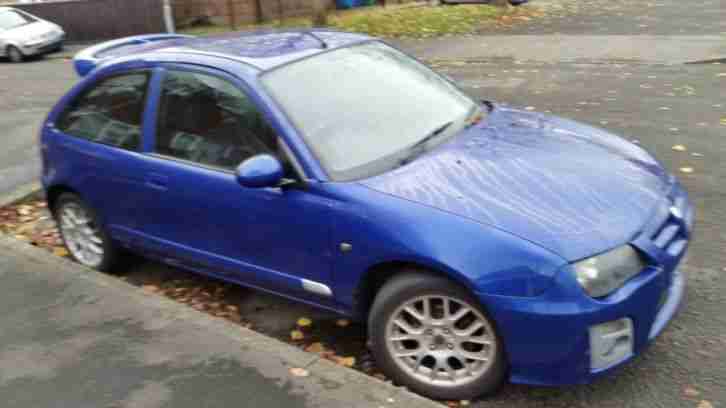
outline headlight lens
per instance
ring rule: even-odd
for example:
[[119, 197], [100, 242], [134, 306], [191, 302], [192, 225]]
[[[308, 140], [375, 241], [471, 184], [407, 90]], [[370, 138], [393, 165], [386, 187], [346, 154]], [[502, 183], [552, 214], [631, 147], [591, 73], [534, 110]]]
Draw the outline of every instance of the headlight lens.
[[594, 298], [606, 296], [624, 285], [626, 281], [641, 272], [645, 268], [646, 263], [640, 254], [630, 245], [626, 245], [608, 252], [573, 264], [577, 280], [587, 293]]

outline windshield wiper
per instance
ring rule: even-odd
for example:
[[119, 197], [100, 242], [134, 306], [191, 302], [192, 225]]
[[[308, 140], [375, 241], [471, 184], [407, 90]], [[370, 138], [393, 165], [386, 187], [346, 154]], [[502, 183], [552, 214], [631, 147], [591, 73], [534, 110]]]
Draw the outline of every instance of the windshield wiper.
[[454, 122], [450, 121], [440, 126], [432, 131], [426, 136], [411, 146], [407, 149], [408, 153], [405, 158], [400, 161], [400, 165], [402, 166], [409, 163], [410, 161], [421, 153], [422, 153], [421, 148], [425, 146], [428, 142], [440, 135], [450, 127]]

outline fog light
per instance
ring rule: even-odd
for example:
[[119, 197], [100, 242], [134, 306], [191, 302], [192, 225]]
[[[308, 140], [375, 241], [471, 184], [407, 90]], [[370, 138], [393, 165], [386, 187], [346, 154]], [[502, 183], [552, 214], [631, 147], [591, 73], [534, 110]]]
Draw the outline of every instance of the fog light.
[[605, 368], [624, 360], [631, 356], [633, 352], [633, 326], [631, 318], [624, 318], [589, 327], [591, 362], [591, 370], [593, 371]]

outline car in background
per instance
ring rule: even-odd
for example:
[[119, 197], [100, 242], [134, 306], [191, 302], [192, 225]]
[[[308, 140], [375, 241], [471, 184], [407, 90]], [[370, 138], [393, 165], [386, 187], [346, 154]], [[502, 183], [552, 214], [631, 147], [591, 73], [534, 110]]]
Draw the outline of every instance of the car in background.
[[65, 33], [59, 25], [32, 15], [24, 11], [9, 7], [0, 7], [0, 56], [6, 57], [13, 62], [22, 62], [26, 57], [44, 54], [62, 49]]
[[84, 266], [109, 271], [126, 249], [198, 273], [291, 298], [368, 323], [369, 344], [379, 368], [394, 382], [429, 397], [448, 400], [469, 399], [495, 390], [503, 381], [541, 385], [582, 384], [610, 372], [642, 353], [674, 316], [683, 297], [685, 280], [678, 268], [690, 241], [694, 215], [688, 196], [678, 180], [641, 147], [600, 129], [565, 119], [470, 98], [446, 78], [386, 43], [364, 35], [313, 29], [309, 31], [235, 33], [206, 37], [159, 35], [125, 38], [89, 48], [75, 57], [75, 68], [84, 79], [59, 101], [41, 128], [42, 184], [69, 253]]

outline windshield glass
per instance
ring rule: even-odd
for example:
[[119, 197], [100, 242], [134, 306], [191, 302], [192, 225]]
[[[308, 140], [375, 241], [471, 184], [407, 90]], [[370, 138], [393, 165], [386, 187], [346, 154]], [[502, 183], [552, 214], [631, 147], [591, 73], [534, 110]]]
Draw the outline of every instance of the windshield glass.
[[23, 14], [11, 10], [9, 11], [0, 11], [0, 30], [6, 30], [18, 27], [35, 21], [29, 17]]
[[263, 84], [281, 106], [319, 160], [331, 179], [338, 181], [348, 181], [376, 175], [403, 164], [432, 146], [441, 142], [457, 132], [467, 123], [467, 119], [480, 112], [477, 105], [445, 79], [406, 55], [382, 43], [371, 42], [325, 53], [284, 66], [262, 76]]

